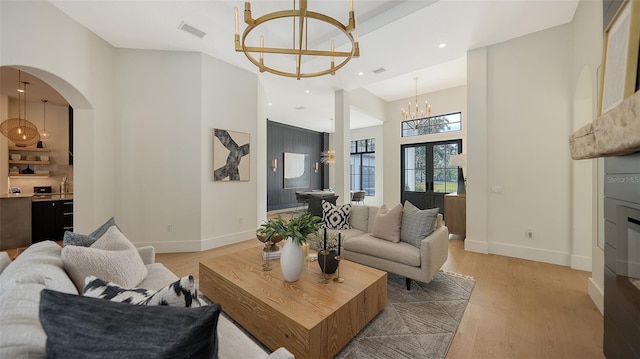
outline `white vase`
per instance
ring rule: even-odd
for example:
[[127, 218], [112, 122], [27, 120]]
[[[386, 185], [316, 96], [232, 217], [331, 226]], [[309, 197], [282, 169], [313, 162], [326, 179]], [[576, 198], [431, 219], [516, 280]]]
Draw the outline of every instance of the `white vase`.
[[290, 282], [294, 282], [298, 280], [304, 265], [304, 260], [303, 247], [295, 242], [290, 238], [287, 238], [283, 247], [280, 259], [280, 264], [283, 275], [285, 281]]

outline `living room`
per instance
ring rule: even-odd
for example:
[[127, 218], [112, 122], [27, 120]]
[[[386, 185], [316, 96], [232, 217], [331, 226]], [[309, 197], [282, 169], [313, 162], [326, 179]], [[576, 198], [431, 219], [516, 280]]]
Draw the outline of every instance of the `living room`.
[[[244, 241], [255, 236], [255, 228], [266, 219], [269, 160], [265, 158], [268, 96], [258, 75], [201, 52], [121, 48], [104, 40], [55, 6], [55, 2], [0, 2], [1, 25], [0, 66], [19, 68], [50, 84], [67, 99], [74, 110], [75, 157], [74, 162], [74, 231], [87, 234], [112, 216], [136, 246], [153, 245], [159, 253], [198, 252]], [[598, 72], [602, 61], [603, 5], [601, 1], [580, 1], [564, 24], [494, 44], [478, 44], [466, 53], [467, 84], [426, 94], [433, 109], [439, 113], [463, 112], [462, 132], [429, 136], [428, 141], [461, 138], [467, 158], [467, 237], [463, 245], [466, 251], [541, 262], [589, 272], [588, 292], [595, 305], [603, 312], [604, 252], [599, 244], [601, 221], [598, 187], [599, 160], [571, 161], [568, 138], [573, 131], [592, 121], [597, 114]], [[395, 204], [400, 202], [400, 146], [417, 140], [400, 136], [398, 108], [406, 106], [407, 98], [386, 103], [363, 90], [338, 91], [336, 96], [342, 105], [336, 107], [334, 143], [336, 152], [346, 154], [348, 141], [376, 135], [380, 161], [375, 203]], [[251, 135], [252, 155], [249, 182], [212, 182], [212, 128], [231, 129]], [[377, 127], [350, 131], [348, 113], [353, 106], [385, 121]], [[342, 198], [349, 198], [348, 164], [344, 156], [335, 163], [332, 183]], [[6, 138], [0, 139], [0, 158], [8, 158]], [[527, 230], [533, 230], [533, 238], [527, 238]]]

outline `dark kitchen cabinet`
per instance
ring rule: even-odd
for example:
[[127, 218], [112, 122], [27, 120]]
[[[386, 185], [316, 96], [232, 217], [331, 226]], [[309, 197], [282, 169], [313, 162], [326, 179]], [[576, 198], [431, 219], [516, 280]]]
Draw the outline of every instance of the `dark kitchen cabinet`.
[[53, 240], [58, 241], [62, 240], [65, 231], [73, 231], [73, 200], [65, 199], [58, 200], [36, 201], [32, 202], [32, 243], [48, 240]]

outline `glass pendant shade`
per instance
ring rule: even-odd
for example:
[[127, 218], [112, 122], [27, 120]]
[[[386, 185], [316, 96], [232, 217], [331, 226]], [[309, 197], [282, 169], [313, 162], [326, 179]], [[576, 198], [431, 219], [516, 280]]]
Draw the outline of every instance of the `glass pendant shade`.
[[46, 130], [46, 102], [47, 104], [48, 100], [43, 99], [41, 100], [43, 103], [43, 129], [40, 133], [41, 138], [43, 139], [47, 139], [51, 137], [51, 133]]

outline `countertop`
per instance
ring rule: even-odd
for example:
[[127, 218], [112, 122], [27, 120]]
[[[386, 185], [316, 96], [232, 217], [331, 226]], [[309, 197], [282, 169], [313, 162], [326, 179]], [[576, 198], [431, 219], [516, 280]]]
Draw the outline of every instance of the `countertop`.
[[73, 193], [69, 193], [63, 194], [59, 193], [41, 194], [27, 193], [11, 194], [5, 193], [0, 195], [0, 199], [21, 198], [31, 198], [32, 202], [47, 201], [70, 200], [73, 200]]

